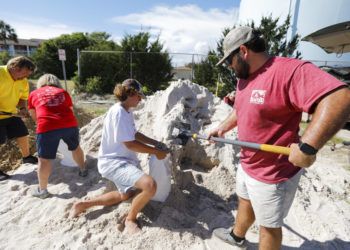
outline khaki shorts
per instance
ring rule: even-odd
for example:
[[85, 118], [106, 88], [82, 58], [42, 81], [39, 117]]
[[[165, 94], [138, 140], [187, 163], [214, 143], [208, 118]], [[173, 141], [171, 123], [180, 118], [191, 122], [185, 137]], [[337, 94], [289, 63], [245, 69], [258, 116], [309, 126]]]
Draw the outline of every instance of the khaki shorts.
[[[129, 191], [136, 190], [135, 183], [145, 174], [142, 170], [139, 165], [136, 165], [129, 162], [113, 159], [104, 159], [98, 158], [98, 165], [99, 171], [102, 176], [103, 177], [108, 179], [114, 183], [120, 193], [128, 193]], [[109, 171], [101, 171], [101, 169], [106, 169]]]
[[302, 169], [294, 176], [290, 180], [275, 184], [269, 184], [258, 181], [249, 176], [239, 164], [236, 179], [236, 191], [238, 196], [251, 202], [258, 225], [270, 228], [277, 228], [282, 227], [284, 218], [286, 217], [292, 204], [300, 178], [304, 170]]

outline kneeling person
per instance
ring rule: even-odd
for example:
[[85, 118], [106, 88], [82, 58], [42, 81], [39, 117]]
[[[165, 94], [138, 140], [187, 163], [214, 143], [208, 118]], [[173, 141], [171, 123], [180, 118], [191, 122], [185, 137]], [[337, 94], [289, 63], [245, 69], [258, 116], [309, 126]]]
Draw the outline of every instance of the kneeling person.
[[132, 109], [138, 105], [143, 97], [142, 88], [140, 83], [133, 79], [127, 79], [121, 84], [117, 84], [114, 91], [116, 97], [120, 101], [110, 108], [104, 120], [101, 142], [98, 160], [98, 169], [102, 176], [114, 182], [118, 189], [118, 191], [109, 192], [92, 199], [75, 203], [72, 208], [71, 213], [71, 217], [75, 217], [90, 207], [99, 205], [104, 206], [117, 204], [130, 198], [135, 195], [135, 191], [140, 191], [133, 199], [129, 213], [125, 217], [125, 227], [128, 233], [133, 234], [141, 231], [137, 224], [136, 217], [141, 210], [150, 200], [154, 195], [156, 191], [156, 183], [153, 178], [142, 171], [139, 165], [139, 161], [135, 152], [154, 154], [159, 159], [165, 158], [168, 150], [161, 147], [162, 143], [152, 139], [137, 131], [135, 127]]

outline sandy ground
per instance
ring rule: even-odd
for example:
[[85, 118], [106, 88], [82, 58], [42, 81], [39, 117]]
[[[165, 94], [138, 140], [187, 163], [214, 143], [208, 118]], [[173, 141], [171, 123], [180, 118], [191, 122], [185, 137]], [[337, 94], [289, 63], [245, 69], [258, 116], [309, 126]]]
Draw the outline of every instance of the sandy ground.
[[[77, 168], [61, 166], [60, 159], [53, 161], [54, 167], [49, 183], [50, 198], [43, 200], [31, 196], [31, 192], [37, 186], [36, 165], [25, 164], [11, 173], [12, 178], [6, 181], [0, 182], [0, 249], [234, 249], [212, 237], [212, 230], [217, 227], [231, 227], [237, 207], [237, 198], [235, 194], [235, 176], [239, 149], [230, 145], [210, 144], [204, 141], [190, 141], [183, 147], [176, 144], [171, 132], [173, 127], [180, 126], [184, 122], [191, 124], [192, 130], [204, 133], [214, 126], [230, 111], [229, 107], [200, 86], [186, 82], [175, 82], [167, 90], [156, 93], [147, 99], [135, 113], [136, 126], [147, 135], [153, 136], [171, 146], [172, 190], [167, 200], [163, 203], [152, 201], [148, 204], [140, 215], [139, 220], [142, 227], [142, 234], [131, 236], [117, 230], [118, 219], [130, 206], [129, 202], [109, 207], [96, 207], [73, 219], [68, 218], [69, 211], [74, 201], [95, 196], [115, 188], [110, 182], [100, 177], [96, 167], [96, 153], [98, 149], [103, 116], [93, 120], [81, 130], [82, 146], [88, 157], [89, 176], [85, 178], [79, 177]], [[282, 249], [350, 249], [350, 173], [346, 169], [350, 164], [350, 148], [338, 144], [334, 152], [327, 146], [321, 150], [316, 163], [303, 174], [294, 203], [283, 227], [284, 236]], [[249, 249], [257, 249], [258, 231], [254, 224], [247, 236]], [[148, 155], [140, 155], [141, 165], [148, 172]], [[235, 132], [227, 136], [234, 138]]]

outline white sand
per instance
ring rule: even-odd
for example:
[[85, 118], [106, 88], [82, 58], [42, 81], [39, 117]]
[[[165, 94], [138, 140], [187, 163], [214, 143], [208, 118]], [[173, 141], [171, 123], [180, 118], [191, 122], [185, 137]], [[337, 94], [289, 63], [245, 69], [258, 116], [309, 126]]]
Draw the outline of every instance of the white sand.
[[[75, 200], [95, 196], [113, 188], [109, 182], [100, 178], [96, 168], [96, 153], [98, 149], [103, 117], [98, 117], [81, 130], [82, 146], [88, 154], [89, 174], [87, 178], [78, 177], [77, 168], [62, 167], [58, 160], [54, 161], [54, 169], [49, 181], [49, 190], [54, 196], [45, 200], [31, 197], [31, 192], [37, 185], [36, 166], [25, 164], [12, 173], [12, 179], [0, 183], [0, 249], [233, 249], [228, 245], [221, 242], [211, 236], [212, 229], [221, 226], [227, 227], [231, 226], [237, 206], [237, 199], [235, 195], [235, 171], [238, 160], [236, 156], [239, 149], [230, 145], [208, 144], [204, 141], [198, 142], [191, 141], [184, 147], [172, 144], [172, 192], [165, 203], [151, 202], [145, 208], [140, 217], [143, 234], [131, 236], [117, 230], [117, 219], [131, 206], [127, 202], [116, 206], [108, 207], [97, 207], [89, 210], [78, 218], [68, 219], [68, 212]], [[344, 147], [332, 152], [326, 146], [320, 153], [318, 160], [302, 177], [299, 189], [284, 228], [283, 249], [350, 249], [350, 173], [342, 168], [349, 165], [349, 148]], [[219, 122], [230, 112], [230, 108], [202, 87], [188, 82], [174, 82], [167, 90], [158, 92], [147, 99], [135, 113], [136, 125], [142, 132], [170, 144], [174, 142], [171, 136], [172, 127], [182, 127], [180, 122], [191, 123], [193, 131], [204, 133]], [[248, 234], [249, 249], [256, 249], [258, 238], [257, 227], [253, 226]], [[140, 155], [142, 166], [147, 172], [147, 155]], [[233, 132], [229, 137], [235, 137]]]

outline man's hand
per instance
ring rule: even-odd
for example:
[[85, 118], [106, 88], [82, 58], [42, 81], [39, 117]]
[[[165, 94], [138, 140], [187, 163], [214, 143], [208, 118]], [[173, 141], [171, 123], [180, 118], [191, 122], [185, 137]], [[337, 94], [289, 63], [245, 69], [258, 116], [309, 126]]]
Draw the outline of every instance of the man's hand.
[[298, 144], [294, 143], [290, 145], [290, 154], [288, 160], [294, 165], [303, 168], [307, 168], [309, 167], [315, 162], [316, 158], [316, 154], [314, 155], [308, 155], [300, 151]]
[[159, 141], [155, 144], [155, 146], [156, 148], [162, 150], [169, 150], [169, 149], [166, 144]]
[[18, 115], [23, 118], [28, 118], [29, 116], [28, 110], [24, 107], [20, 107], [22, 108], [19, 108]]
[[214, 143], [214, 141], [211, 141], [210, 138], [213, 137], [224, 137], [225, 132], [219, 127], [216, 128], [210, 131], [207, 135], [207, 139], [212, 143]]
[[170, 149], [166, 146], [167, 145], [159, 141], [157, 141], [154, 146], [157, 150], [156, 154], [155, 154], [158, 160], [161, 160], [165, 158], [168, 153], [170, 153]]

